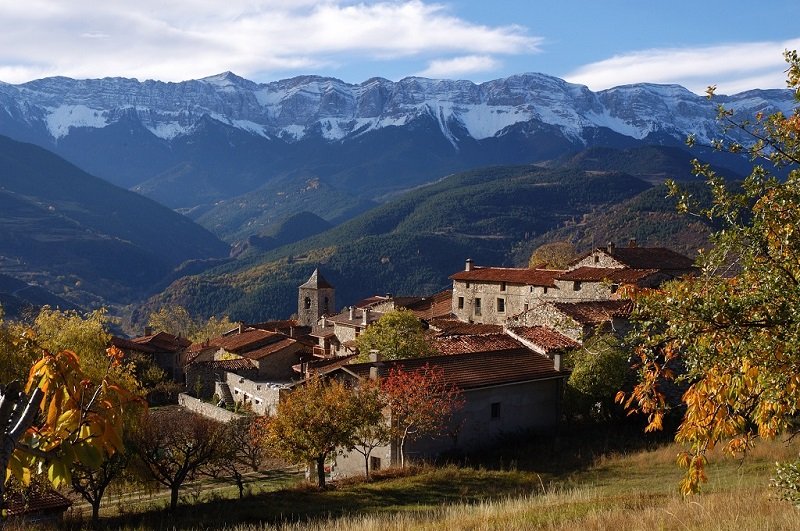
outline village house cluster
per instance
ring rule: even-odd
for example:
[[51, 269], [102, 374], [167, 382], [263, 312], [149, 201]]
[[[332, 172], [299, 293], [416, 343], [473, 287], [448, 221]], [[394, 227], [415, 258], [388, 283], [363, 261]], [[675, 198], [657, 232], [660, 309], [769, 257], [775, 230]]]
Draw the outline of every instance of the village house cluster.
[[[525, 430], [549, 430], [559, 422], [563, 384], [570, 374], [562, 368], [562, 356], [598, 331], [624, 334], [633, 303], [624, 295], [632, 288], [652, 287], [693, 272], [693, 260], [668, 249], [639, 247], [632, 241], [627, 247], [609, 245], [584, 254], [565, 269], [482, 267], [467, 259], [463, 270], [451, 275], [452, 289], [426, 297], [374, 296], [336, 311], [335, 289], [317, 268], [298, 290], [297, 319], [240, 325], [222, 336], [195, 344], [163, 332], [127, 340], [115, 338], [115, 344], [124, 350], [147, 354], [202, 401], [182, 394], [181, 404], [224, 421], [232, 414], [222, 407], [238, 404], [260, 415], [274, 412], [281, 396], [313, 374], [348, 380], [355, 386], [361, 380], [385, 376], [393, 366], [411, 370], [426, 365], [440, 368], [448, 382], [460, 388], [465, 401], [452, 424], [457, 427], [446, 436], [415, 441], [407, 450], [408, 456], [431, 456], [444, 451], [473, 449], [493, 442], [498, 436]], [[353, 363], [357, 353], [356, 338], [386, 312], [400, 307], [410, 311], [423, 322], [435, 354], [421, 359], [384, 361], [379, 352], [371, 354], [369, 362]], [[376, 450], [370, 465], [374, 470], [397, 463], [399, 453], [394, 443]], [[338, 457], [334, 473], [346, 476], [364, 471], [362, 461], [347, 455]], [[212, 396], [217, 405], [207, 403]]]

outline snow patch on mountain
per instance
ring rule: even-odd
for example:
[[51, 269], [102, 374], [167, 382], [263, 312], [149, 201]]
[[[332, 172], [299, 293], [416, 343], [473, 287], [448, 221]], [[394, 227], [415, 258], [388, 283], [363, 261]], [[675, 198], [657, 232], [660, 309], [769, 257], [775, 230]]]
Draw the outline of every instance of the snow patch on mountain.
[[46, 125], [48, 130], [55, 139], [59, 139], [68, 135], [71, 128], [80, 127], [88, 127], [101, 128], [108, 125], [107, 115], [104, 111], [90, 108], [84, 105], [62, 105], [57, 108], [47, 108]]

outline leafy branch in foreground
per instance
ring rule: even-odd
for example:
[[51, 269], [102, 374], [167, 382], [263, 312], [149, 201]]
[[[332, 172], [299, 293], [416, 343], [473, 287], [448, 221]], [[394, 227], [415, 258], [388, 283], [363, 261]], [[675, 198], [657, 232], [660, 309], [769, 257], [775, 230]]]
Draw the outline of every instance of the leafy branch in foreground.
[[[698, 255], [699, 276], [666, 283], [661, 288], [637, 295], [635, 351], [639, 361], [640, 381], [631, 394], [618, 396], [618, 400], [648, 416], [647, 430], [661, 429], [665, 414], [674, 406], [667, 398], [667, 389], [683, 385], [686, 389], [681, 398], [682, 420], [674, 439], [688, 445], [677, 461], [688, 470], [680, 488], [684, 494], [695, 493], [706, 479], [707, 452], [719, 445], [732, 454], [744, 454], [758, 438], [772, 438], [792, 430], [800, 401], [800, 213], [800, 118], [796, 112], [786, 117], [781, 112], [756, 116], [754, 121], [737, 122], [731, 111], [720, 107], [720, 118], [728, 131], [732, 126], [750, 135], [752, 142], [746, 145], [736, 141], [714, 143], [718, 149], [749, 154], [755, 164], [750, 175], [740, 184], [729, 183], [706, 165], [695, 163], [695, 173], [704, 177], [713, 197], [711, 207], [697, 210], [691, 196], [671, 183], [671, 194], [678, 199], [679, 210], [692, 211], [713, 221], [718, 229], [711, 239], [711, 247]], [[796, 52], [786, 52], [789, 87], [800, 92], [800, 60]], [[777, 177], [778, 170], [787, 172], [784, 180]]]

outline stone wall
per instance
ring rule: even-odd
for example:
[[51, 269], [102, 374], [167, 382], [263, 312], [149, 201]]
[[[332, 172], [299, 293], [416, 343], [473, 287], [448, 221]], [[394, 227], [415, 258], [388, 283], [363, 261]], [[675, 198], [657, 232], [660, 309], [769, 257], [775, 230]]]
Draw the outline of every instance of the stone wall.
[[284, 385], [263, 381], [254, 381], [238, 375], [234, 373], [225, 372], [224, 383], [227, 383], [235, 401], [249, 404], [253, 412], [260, 415], [274, 413], [280, 398], [280, 393]]
[[189, 410], [209, 418], [222, 422], [227, 422], [244, 416], [240, 414], [231, 412], [227, 410], [202, 401], [181, 392], [178, 397], [178, 404]]
[[[525, 285], [521, 284], [482, 281], [478, 282], [453, 281], [452, 311], [456, 318], [464, 322], [471, 322], [489, 324], [502, 324], [511, 316], [517, 315], [544, 301], [551, 300], [558, 300], [562, 297], [558, 288]], [[476, 299], [480, 299], [480, 313], [478, 311]]]

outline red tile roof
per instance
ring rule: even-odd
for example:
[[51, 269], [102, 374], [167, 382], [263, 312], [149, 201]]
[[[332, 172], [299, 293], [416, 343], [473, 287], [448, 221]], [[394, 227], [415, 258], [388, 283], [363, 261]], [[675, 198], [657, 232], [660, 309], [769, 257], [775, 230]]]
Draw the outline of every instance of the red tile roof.
[[428, 320], [436, 318], [449, 317], [452, 312], [452, 290], [446, 290], [428, 297], [424, 297], [413, 304], [408, 305], [407, 308], [413, 312], [418, 318]]
[[297, 341], [290, 338], [286, 338], [257, 349], [241, 352], [241, 355], [252, 360], [260, 360], [267, 356], [295, 345]]
[[474, 323], [469, 323], [453, 319], [434, 319], [429, 322], [430, 329], [434, 330], [438, 336], [457, 335], [480, 335], [502, 333], [502, 325]]
[[[381, 376], [387, 375], [391, 367], [399, 367], [411, 371], [421, 369], [425, 364], [442, 369], [446, 381], [464, 390], [553, 378], [565, 378], [569, 374], [562, 371], [556, 371], [552, 360], [525, 348], [520, 348], [512, 351], [471, 353], [384, 362], [378, 364]], [[369, 372], [374, 363], [361, 363], [347, 366], [343, 368], [362, 378], [369, 378]]]
[[617, 268], [599, 268], [584, 266], [564, 273], [558, 276], [556, 280], [573, 281], [584, 281], [595, 282], [608, 281], [618, 283], [634, 283], [658, 272], [656, 269], [639, 269]]
[[286, 336], [279, 333], [256, 329], [250, 329], [240, 333], [236, 333], [231, 335], [215, 338], [209, 341], [210, 345], [218, 347], [233, 353], [239, 353], [254, 350], [263, 346], [269, 344], [283, 340]]
[[26, 498], [22, 495], [16, 492], [7, 493], [6, 506], [9, 517], [19, 516], [27, 514], [40, 513], [59, 513], [63, 512], [72, 506], [72, 502], [55, 490], [49, 488], [43, 491], [37, 491], [31, 494]]
[[554, 279], [565, 271], [540, 269], [485, 267], [476, 266], [470, 271], [462, 271], [450, 276], [450, 279], [461, 281], [477, 281], [506, 282], [527, 285], [553, 287], [555, 286]]
[[550, 303], [556, 308], [564, 314], [583, 325], [592, 325], [606, 322], [616, 317], [628, 317], [633, 309], [633, 302], [629, 300], [607, 300], [605, 301], [556, 302]]
[[539, 347], [546, 352], [557, 351], [579, 347], [580, 343], [552, 329], [540, 326], [532, 327], [514, 327], [509, 329], [510, 332], [525, 340], [529, 341]]
[[207, 365], [213, 369], [223, 370], [233, 372], [241, 370], [257, 369], [251, 360], [247, 358], [237, 358], [239, 359], [217, 360], [206, 362], [200, 362]]
[[515, 350], [524, 347], [518, 341], [502, 333], [497, 333], [488, 335], [465, 335], [443, 336], [433, 338], [432, 345], [437, 352], [443, 355], [449, 355], [480, 352], [493, 352]]

